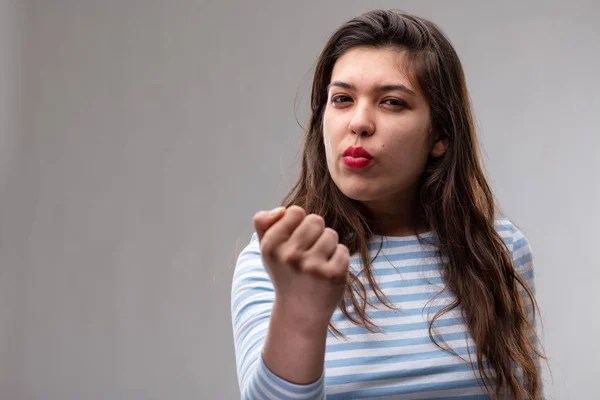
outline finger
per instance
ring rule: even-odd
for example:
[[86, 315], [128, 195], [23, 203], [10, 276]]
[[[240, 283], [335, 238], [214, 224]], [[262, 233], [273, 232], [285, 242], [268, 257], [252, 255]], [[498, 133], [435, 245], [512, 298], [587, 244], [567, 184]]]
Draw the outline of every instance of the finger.
[[260, 241], [261, 240], [265, 232], [284, 215], [286, 211], [285, 207], [278, 207], [270, 211], [261, 211], [255, 214], [253, 218], [253, 224]]
[[301, 207], [295, 206], [291, 206], [286, 211], [284, 215], [276, 222], [263, 234], [262, 249], [267, 255], [272, 255], [275, 250], [284, 242], [288, 240], [295, 229], [301, 223], [305, 216], [305, 212]]
[[287, 243], [288, 251], [304, 253], [311, 248], [323, 233], [325, 228], [325, 223], [323, 218], [315, 214], [311, 214], [306, 216], [300, 225], [295, 229]]
[[333, 255], [330, 260], [326, 261], [321, 258], [313, 257], [308, 257], [302, 264], [302, 272], [307, 273], [319, 278], [331, 280], [337, 283], [345, 283], [348, 277], [349, 263], [349, 252], [346, 246], [341, 244], [337, 244]]
[[334, 229], [330, 228], [325, 228], [323, 232], [314, 244], [309, 250], [309, 256], [314, 256], [320, 258], [325, 262], [326, 262], [332, 257], [336, 250], [339, 238], [338, 233]]
[[325, 264], [324, 269], [324, 277], [330, 279], [337, 283], [346, 283], [348, 279], [349, 264], [350, 258], [350, 254], [348, 248], [344, 245], [338, 244], [334, 253], [330, 260]]

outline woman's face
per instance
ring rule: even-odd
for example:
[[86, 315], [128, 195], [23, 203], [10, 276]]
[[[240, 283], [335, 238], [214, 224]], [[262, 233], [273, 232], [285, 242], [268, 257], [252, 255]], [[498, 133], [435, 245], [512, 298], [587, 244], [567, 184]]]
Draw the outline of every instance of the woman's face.
[[378, 209], [390, 210], [405, 199], [414, 195], [418, 180], [424, 169], [429, 156], [441, 156], [445, 150], [443, 141], [435, 142], [435, 137], [430, 131], [430, 107], [420, 91], [404, 72], [404, 55], [397, 50], [386, 48], [356, 47], [347, 51], [339, 58], [334, 66], [328, 92], [328, 101], [324, 111], [323, 131], [328, 169], [333, 180], [340, 190], [348, 197]]

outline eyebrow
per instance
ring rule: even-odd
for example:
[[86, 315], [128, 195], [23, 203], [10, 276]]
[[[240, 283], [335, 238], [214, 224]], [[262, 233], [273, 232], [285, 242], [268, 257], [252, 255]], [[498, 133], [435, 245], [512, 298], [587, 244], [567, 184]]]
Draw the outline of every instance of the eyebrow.
[[[404, 92], [413, 96], [417, 96], [415, 92], [404, 85], [400, 84], [387, 84], [381, 85], [375, 87], [374, 91], [376, 92], [399, 91]], [[328, 93], [331, 87], [338, 87], [356, 91], [358, 89], [354, 85], [341, 81], [335, 81], [330, 83], [327, 87], [327, 91]]]

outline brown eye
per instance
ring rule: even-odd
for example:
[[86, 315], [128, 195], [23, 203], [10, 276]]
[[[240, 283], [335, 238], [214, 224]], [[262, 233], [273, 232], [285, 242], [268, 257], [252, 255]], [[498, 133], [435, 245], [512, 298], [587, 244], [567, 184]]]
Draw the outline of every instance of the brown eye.
[[407, 106], [407, 104], [403, 101], [399, 99], [391, 98], [392, 99], [387, 99], [382, 102], [384, 104], [390, 106], [394, 108], [406, 108]]
[[332, 97], [331, 102], [331, 103], [336, 104], [341, 104], [349, 102], [352, 100], [349, 96], [343, 95], [340, 95]]

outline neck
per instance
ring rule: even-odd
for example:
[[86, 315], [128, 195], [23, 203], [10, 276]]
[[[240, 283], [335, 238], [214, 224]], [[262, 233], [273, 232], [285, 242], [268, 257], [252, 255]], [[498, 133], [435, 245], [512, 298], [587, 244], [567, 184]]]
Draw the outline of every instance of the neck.
[[373, 233], [383, 236], [410, 236], [426, 232], [429, 228], [425, 222], [420, 218], [415, 218], [418, 211], [417, 202], [414, 196], [410, 196], [403, 199], [396, 198], [392, 201], [386, 202], [363, 202], [369, 213], [369, 219]]

